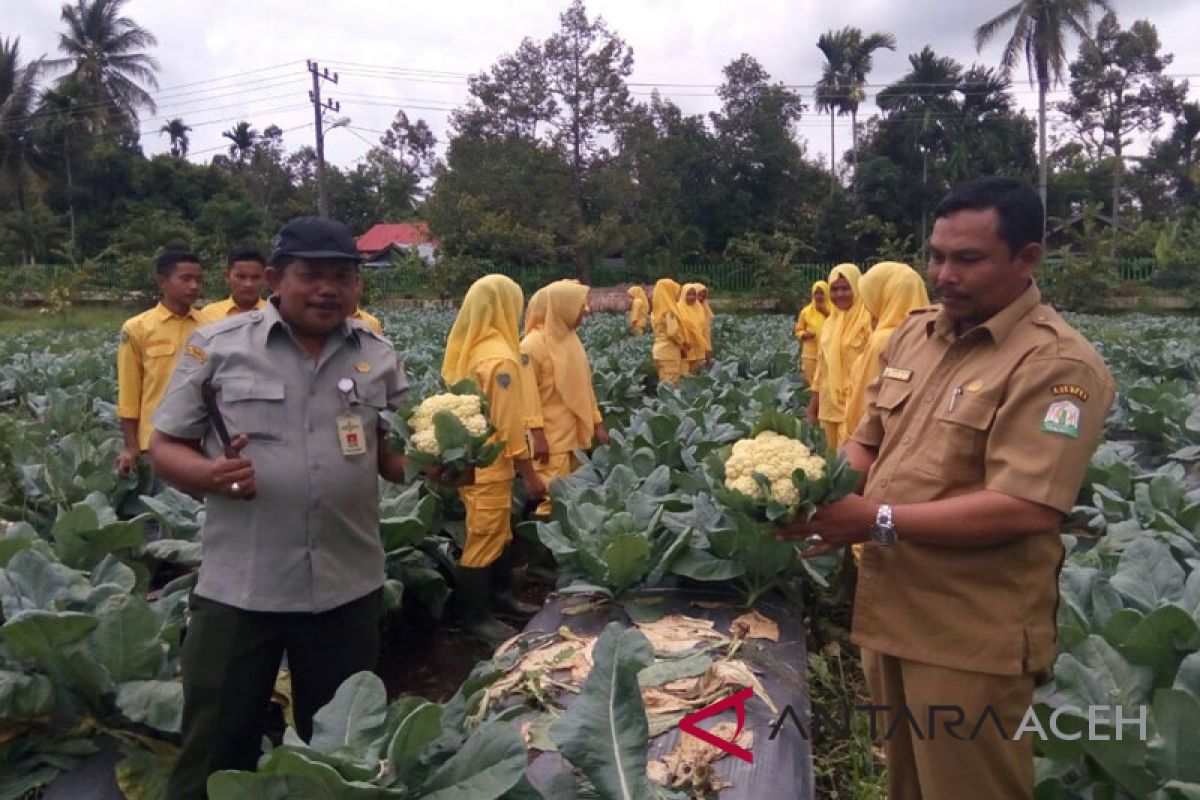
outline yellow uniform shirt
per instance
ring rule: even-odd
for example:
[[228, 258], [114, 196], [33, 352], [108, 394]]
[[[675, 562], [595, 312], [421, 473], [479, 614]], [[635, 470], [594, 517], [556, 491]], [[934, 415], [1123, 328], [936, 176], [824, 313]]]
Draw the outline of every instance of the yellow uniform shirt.
[[525, 438], [527, 412], [526, 403], [518, 377], [521, 367], [514, 360], [497, 358], [481, 361], [474, 369], [473, 378], [488, 399], [490, 420], [497, 431], [496, 438], [506, 443], [505, 451], [492, 465], [476, 472], [476, 483], [480, 484], [511, 480], [515, 474], [513, 460], [530, 458]]
[[351, 316], [352, 319], [362, 320], [372, 331], [379, 335], [383, 335], [383, 329], [381, 321], [373, 315], [359, 307]]
[[666, 312], [653, 326], [654, 342], [652, 350], [652, 357], [657, 361], [678, 361], [682, 358], [681, 349], [685, 341], [682, 328], [677, 317], [671, 312]]
[[[198, 313], [202, 325], [220, 320], [239, 313], [243, 313], [231, 297], [205, 305]], [[253, 308], [260, 310], [264, 307], [265, 301], [261, 297]]]
[[579, 419], [567, 405], [555, 384], [554, 365], [542, 331], [535, 331], [522, 341], [522, 359], [528, 358], [537, 393], [540, 401], [541, 414], [549, 446], [549, 452], [553, 455], [570, 453], [576, 450], [588, 450], [593, 442], [595, 425], [604, 420], [597, 405], [593, 405], [591, 425], [585, 432], [581, 430]]
[[151, 417], [165, 393], [180, 354], [193, 331], [203, 323], [199, 312], [192, 308], [186, 317], [177, 316], [160, 302], [153, 308], [126, 321], [121, 329], [117, 360], [118, 372], [117, 416], [124, 419], [137, 419], [139, 448], [146, 451], [153, 428]]
[[[867, 387], [867, 411], [852, 439], [879, 452], [863, 492], [870, 501], [895, 504], [931, 502], [984, 490], [995, 491], [1068, 513], [1074, 504], [1091, 457], [1101, 437], [1116, 389], [1111, 374], [1091, 345], [1050, 307], [1041, 304], [1038, 289], [1032, 285], [1022, 297], [981, 325], [959, 336], [938, 308], [916, 311], [894, 332], [881, 358], [880, 376]], [[1041, 533], [990, 547], [954, 547], [905, 542], [902, 528], [894, 546], [865, 545], [861, 560], [851, 640], [861, 647], [900, 658], [953, 669], [1000, 675], [1036, 674], [1049, 668], [1055, 656], [1058, 574], [1064, 552], [1056, 524]], [[964, 518], [964, 530], [977, 524]]]

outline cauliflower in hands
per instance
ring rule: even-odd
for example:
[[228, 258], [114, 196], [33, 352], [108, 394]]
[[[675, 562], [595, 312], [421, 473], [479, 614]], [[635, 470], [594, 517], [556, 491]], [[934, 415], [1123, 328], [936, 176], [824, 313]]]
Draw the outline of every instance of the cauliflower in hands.
[[770, 499], [790, 508], [796, 507], [801, 499], [799, 490], [792, 478], [793, 472], [799, 468], [811, 482], [820, 480], [826, 473], [826, 463], [824, 458], [812, 452], [802, 441], [765, 429], [755, 437], [737, 441], [725, 463], [725, 486], [755, 500], [766, 500], [764, 488], [755, 477], [756, 472], [770, 485]]

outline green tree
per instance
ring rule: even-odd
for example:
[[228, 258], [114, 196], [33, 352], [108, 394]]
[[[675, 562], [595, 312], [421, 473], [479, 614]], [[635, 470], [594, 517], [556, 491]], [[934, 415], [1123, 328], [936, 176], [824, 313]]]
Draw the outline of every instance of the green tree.
[[1094, 38], [1081, 42], [1078, 57], [1070, 66], [1070, 99], [1060, 105], [1097, 163], [1110, 154], [1112, 159], [1112, 187], [1111, 214], [1114, 227], [1119, 226], [1126, 147], [1136, 133], [1156, 133], [1162, 126], [1164, 117], [1181, 113], [1187, 94], [1187, 82], [1177, 83], [1164, 74], [1174, 56], [1159, 53], [1161, 47], [1156, 27], [1146, 20], [1138, 20], [1127, 30], [1122, 30], [1115, 13], [1109, 12], [1099, 21]]
[[0, 40], [0, 189], [11, 193], [19, 210], [25, 210], [28, 187], [33, 176], [34, 144], [32, 115], [36, 98], [36, 83], [43, 64], [41, 59], [25, 64], [21, 63], [19, 38]]
[[1053, 85], [1060, 84], [1067, 64], [1067, 39], [1073, 33], [1082, 39], [1089, 38], [1092, 9], [1111, 10], [1110, 0], [1018, 0], [1012, 6], [981, 25], [974, 32], [976, 48], [980, 50], [1004, 30], [1011, 27], [1011, 33], [1004, 47], [1001, 63], [1004, 70], [1010, 73], [1023, 56], [1027, 66], [1031, 84], [1036, 80], [1038, 91], [1038, 142], [1039, 190], [1044, 206], [1047, 201], [1046, 95]]
[[874, 53], [881, 49], [895, 50], [896, 44], [894, 34], [878, 32], [866, 36], [860, 28], [846, 27], [839, 31], [831, 31], [818, 38], [818, 46], [827, 58], [821, 81], [818, 84], [818, 107], [823, 107], [831, 112], [831, 155], [834, 148], [833, 125], [833, 112], [836, 108], [837, 115], [847, 114], [851, 115], [852, 144], [851, 161], [857, 168], [858, 135], [858, 109], [866, 97], [865, 89], [867, 77], [872, 69]]
[[253, 128], [249, 122], [240, 121], [229, 130], [221, 133], [222, 137], [230, 140], [229, 155], [234, 171], [241, 171], [250, 159], [253, 153], [255, 145], [260, 136], [257, 130]]
[[192, 128], [185, 123], [182, 118], [176, 117], [171, 119], [159, 129], [160, 135], [168, 135], [170, 142], [170, 152], [173, 157], [180, 158], [186, 158], [190, 145], [189, 134]]
[[84, 87], [88, 100], [87, 112], [99, 131], [115, 127], [131, 129], [136, 127], [139, 109], [155, 112], [156, 106], [146, 87], [157, 89], [157, 60], [141, 51], [158, 43], [152, 33], [121, 13], [128, 0], [76, 0], [62, 6], [61, 19], [67, 28], [59, 37], [59, 49], [65, 56], [45, 62], [48, 69], [70, 71], [60, 79], [60, 85], [74, 83]]
[[826, 60], [822, 70], [822, 75], [815, 87], [814, 102], [817, 110], [827, 112], [830, 116], [830, 157], [831, 193], [835, 190], [837, 183], [836, 154], [836, 118], [848, 113], [850, 91], [847, 66], [849, 48], [848, 38], [853, 29], [845, 28], [840, 31], [830, 31], [820, 36], [816, 45], [824, 55]]

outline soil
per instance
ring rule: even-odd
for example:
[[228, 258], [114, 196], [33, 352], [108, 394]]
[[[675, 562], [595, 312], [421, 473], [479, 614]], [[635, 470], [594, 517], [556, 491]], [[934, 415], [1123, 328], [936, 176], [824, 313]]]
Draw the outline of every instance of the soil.
[[[415, 606], [413, 610], [392, 616], [385, 632], [380, 662], [376, 670], [383, 679], [390, 699], [403, 695], [419, 696], [436, 703], [444, 702], [453, 696], [477, 662], [492, 657], [492, 647], [463, 633], [458, 627], [451, 608], [447, 608], [445, 619], [435, 620], [422, 606]], [[541, 606], [552, 587], [547, 584], [525, 579], [523, 567], [515, 571], [516, 594], [521, 600]], [[519, 631], [526, 621], [501, 617]]]

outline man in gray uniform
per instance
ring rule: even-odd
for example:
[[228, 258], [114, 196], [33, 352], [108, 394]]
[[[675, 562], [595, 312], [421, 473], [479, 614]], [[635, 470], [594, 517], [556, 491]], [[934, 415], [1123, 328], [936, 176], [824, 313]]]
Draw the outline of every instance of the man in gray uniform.
[[191, 336], [154, 420], [155, 430], [149, 449], [156, 469], [165, 480], [206, 498], [203, 556], [182, 654], [184, 694], [183, 748], [168, 790], [170, 798], [203, 798], [208, 775], [221, 769], [252, 769], [256, 764], [275, 677], [285, 651], [292, 677], [296, 726], [302, 738], [311, 736], [312, 717], [351, 673], [374, 668], [378, 655], [384, 556], [379, 533], [378, 477], [403, 481], [403, 455], [388, 451], [379, 412], [396, 408], [407, 394], [407, 381], [390, 343], [345, 317], [359, 276], [355, 241], [342, 223], [307, 216], [289, 221], [280, 232], [266, 275], [275, 295], [265, 307], [203, 327]]

